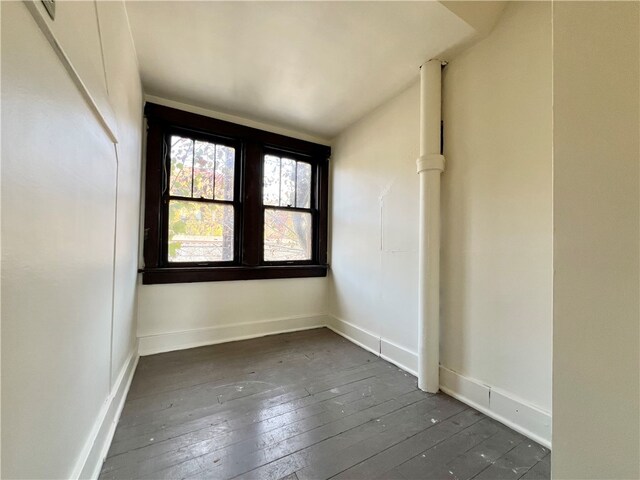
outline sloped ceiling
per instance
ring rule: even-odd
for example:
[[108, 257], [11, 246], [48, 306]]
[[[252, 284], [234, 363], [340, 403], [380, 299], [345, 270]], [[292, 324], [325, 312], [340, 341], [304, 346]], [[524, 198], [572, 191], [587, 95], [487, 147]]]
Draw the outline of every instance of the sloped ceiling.
[[147, 94], [260, 121], [329, 139], [349, 125], [417, 79], [419, 65], [429, 59], [468, 43], [485, 32], [462, 14], [467, 11], [461, 6], [457, 10], [435, 2], [238, 2], [145, 1], [126, 3], [140, 66], [143, 84]]

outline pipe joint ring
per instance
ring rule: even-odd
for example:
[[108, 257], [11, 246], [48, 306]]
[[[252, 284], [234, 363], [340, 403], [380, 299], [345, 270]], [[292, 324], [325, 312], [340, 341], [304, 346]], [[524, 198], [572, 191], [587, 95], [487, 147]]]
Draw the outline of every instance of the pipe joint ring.
[[437, 154], [427, 154], [419, 157], [416, 162], [417, 164], [417, 172], [420, 173], [424, 171], [435, 170], [442, 172], [444, 171], [445, 159], [443, 155]]

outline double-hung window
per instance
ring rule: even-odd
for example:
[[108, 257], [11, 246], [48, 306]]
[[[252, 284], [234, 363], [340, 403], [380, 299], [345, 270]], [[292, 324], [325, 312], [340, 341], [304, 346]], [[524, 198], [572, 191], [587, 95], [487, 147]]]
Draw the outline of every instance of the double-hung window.
[[166, 246], [167, 265], [196, 265], [201, 266], [231, 264], [236, 260], [238, 249], [236, 243], [237, 237], [235, 231], [236, 217], [240, 210], [237, 195], [235, 160], [237, 147], [233, 142], [177, 131], [169, 134], [166, 140], [165, 151], [169, 152], [167, 170], [163, 187], [163, 214], [166, 218], [167, 239]]
[[312, 190], [313, 176], [311, 164], [303, 160], [297, 160], [275, 152], [264, 154], [263, 171], [263, 192], [264, 246], [263, 258], [265, 262], [277, 262], [312, 261], [312, 238], [316, 213], [312, 206]]
[[148, 126], [145, 195], [144, 259], [143, 283], [165, 283], [320, 276], [326, 275], [328, 169], [329, 147], [153, 104], [147, 104], [145, 110]]

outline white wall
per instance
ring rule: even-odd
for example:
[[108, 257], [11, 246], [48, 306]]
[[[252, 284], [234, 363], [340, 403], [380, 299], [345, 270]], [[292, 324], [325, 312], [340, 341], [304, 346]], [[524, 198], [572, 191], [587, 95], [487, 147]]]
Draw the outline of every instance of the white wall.
[[458, 373], [507, 392], [547, 411], [551, 411], [552, 327], [552, 158], [551, 5], [548, 1], [510, 4], [490, 36], [451, 61], [444, 72], [443, 109], [445, 155], [447, 163], [442, 186], [442, 307], [441, 364]]
[[[489, 36], [451, 61], [443, 72], [446, 169], [442, 178], [442, 325], [441, 342], [442, 386], [545, 443], [550, 441], [552, 317], [551, 7], [549, 3], [516, 3], [509, 6]], [[415, 370], [417, 357], [417, 250], [418, 178], [415, 165], [419, 142], [419, 92], [416, 84], [341, 134], [334, 143], [333, 158], [330, 312], [336, 328], [401, 365]]]
[[[124, 4], [58, 3], [55, 23], [45, 18], [39, 1], [31, 6], [42, 30], [23, 2], [2, 2], [2, 387], [2, 478], [63, 478], [92, 475], [97, 468], [130, 373], [135, 361], [135, 282], [139, 196], [141, 117], [141, 91]], [[71, 63], [66, 65], [63, 54], [57, 54], [44, 32], [55, 37]], [[116, 132], [119, 143], [115, 146], [110, 132]], [[69, 75], [71, 65], [80, 77]], [[84, 92], [78, 79], [89, 88]], [[97, 117], [94, 106], [104, 115]]]
[[554, 432], [553, 477], [557, 479], [636, 479], [640, 477], [640, 395], [638, 371], [640, 357], [639, 344], [639, 174], [640, 4], [633, 2], [557, 2], [554, 7], [553, 27], [554, 31], [554, 307], [553, 394]]
[[326, 309], [325, 302], [326, 278], [281, 279], [147, 285], [140, 285], [138, 289], [139, 295], [138, 334], [140, 338], [140, 351], [142, 355], [263, 335], [298, 329], [310, 328], [324, 325]]
[[[329, 310], [332, 315], [413, 352], [417, 351], [417, 306], [418, 178], [415, 165], [419, 144], [419, 90], [416, 82], [410, 88], [382, 106], [348, 129], [335, 140], [332, 155], [331, 233], [331, 269], [329, 291]], [[375, 350], [377, 345], [366, 343], [364, 336], [361, 341]], [[414, 371], [417, 365], [404, 365]]]

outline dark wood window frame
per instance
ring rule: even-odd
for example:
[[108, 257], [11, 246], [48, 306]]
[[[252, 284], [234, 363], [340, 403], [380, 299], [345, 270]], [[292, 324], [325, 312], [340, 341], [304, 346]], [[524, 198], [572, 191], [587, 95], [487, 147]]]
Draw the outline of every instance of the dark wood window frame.
[[[144, 284], [310, 277], [327, 276], [327, 232], [328, 186], [330, 147], [147, 102], [145, 109], [147, 124], [144, 239], [144, 267], [142, 271]], [[167, 254], [168, 238], [168, 194], [163, 187], [167, 182], [169, 153], [164, 145], [170, 135], [177, 133], [208, 141], [232, 145], [236, 148], [234, 199], [235, 216], [234, 229], [234, 260], [230, 262], [199, 264], [169, 263]], [[263, 258], [264, 210], [272, 207], [263, 204], [262, 181], [264, 154], [274, 154], [309, 163], [312, 167], [311, 198], [310, 208], [304, 210], [312, 214], [312, 259], [307, 261], [266, 262]], [[294, 207], [276, 207], [285, 209], [298, 210]]]

